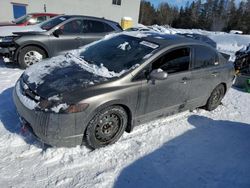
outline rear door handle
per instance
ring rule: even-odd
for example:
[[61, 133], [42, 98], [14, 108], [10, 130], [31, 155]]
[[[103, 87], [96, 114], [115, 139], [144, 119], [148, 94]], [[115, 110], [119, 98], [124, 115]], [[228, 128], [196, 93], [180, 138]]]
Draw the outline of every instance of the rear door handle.
[[213, 77], [217, 77], [218, 73], [219, 72], [214, 72], [211, 74]]

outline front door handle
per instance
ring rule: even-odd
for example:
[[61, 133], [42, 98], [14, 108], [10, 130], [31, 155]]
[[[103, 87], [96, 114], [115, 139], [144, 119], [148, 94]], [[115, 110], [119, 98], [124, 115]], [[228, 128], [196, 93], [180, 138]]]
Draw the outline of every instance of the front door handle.
[[211, 74], [213, 77], [217, 77], [218, 73], [219, 72], [214, 72]]

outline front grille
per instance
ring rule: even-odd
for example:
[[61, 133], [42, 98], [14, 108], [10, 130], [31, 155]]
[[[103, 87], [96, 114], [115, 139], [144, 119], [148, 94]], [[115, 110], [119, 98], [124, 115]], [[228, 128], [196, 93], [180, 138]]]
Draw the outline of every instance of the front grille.
[[40, 96], [38, 95], [28, 87], [28, 86], [21, 78], [20, 85], [21, 91], [23, 95], [24, 95], [30, 99], [36, 102], [39, 102], [40, 100]]
[[37, 122], [35, 123], [39, 126], [38, 127], [39, 130], [37, 130], [45, 136], [47, 136], [47, 132], [48, 128], [49, 120], [50, 117], [49, 114], [45, 113], [41, 113], [40, 115], [39, 113], [36, 119]]

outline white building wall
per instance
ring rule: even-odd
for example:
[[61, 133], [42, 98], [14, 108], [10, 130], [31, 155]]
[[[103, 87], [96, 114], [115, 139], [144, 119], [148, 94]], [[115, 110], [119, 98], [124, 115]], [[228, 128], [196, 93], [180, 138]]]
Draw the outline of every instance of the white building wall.
[[121, 6], [115, 5], [112, 4], [112, 0], [0, 0], [0, 21], [8, 21], [13, 20], [13, 12], [12, 3], [16, 3], [27, 4], [27, 13], [38, 12], [44, 12], [44, 5], [45, 3], [47, 12], [52, 13], [68, 14], [85, 15], [89, 16], [104, 17], [116, 21], [120, 23], [121, 22], [121, 18], [125, 16], [132, 17], [134, 23], [137, 24], [139, 16], [140, 0], [122, 0]]

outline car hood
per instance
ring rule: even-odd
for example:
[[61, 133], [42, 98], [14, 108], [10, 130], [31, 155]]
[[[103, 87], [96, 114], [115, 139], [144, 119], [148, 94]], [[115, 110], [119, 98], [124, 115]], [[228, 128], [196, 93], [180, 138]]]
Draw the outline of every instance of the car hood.
[[81, 91], [84, 89], [106, 82], [110, 81], [111, 79], [119, 77], [119, 74], [113, 73], [102, 67], [99, 67], [95, 65], [88, 64], [83, 60], [74, 56], [69, 56], [59, 56], [36, 64], [27, 69], [22, 76], [22, 79], [34, 93], [45, 99], [52, 98], [56, 96], [60, 96], [64, 102], [72, 101], [72, 93], [76, 93], [76, 91]]
[[31, 26], [22, 26], [24, 27], [18, 26], [6, 26], [0, 27], [0, 36], [10, 36], [14, 34], [12, 33], [19, 32], [32, 32], [30, 31], [34, 32], [34, 31], [38, 32], [42, 32], [45, 31], [41, 29], [40, 26], [41, 25], [33, 25]]

